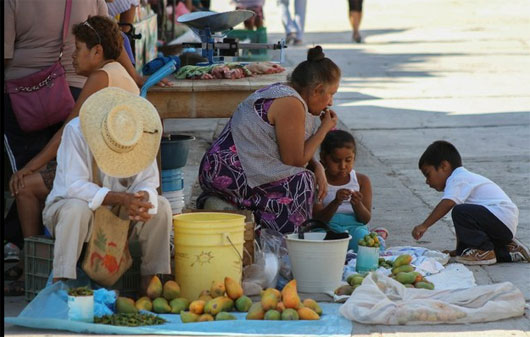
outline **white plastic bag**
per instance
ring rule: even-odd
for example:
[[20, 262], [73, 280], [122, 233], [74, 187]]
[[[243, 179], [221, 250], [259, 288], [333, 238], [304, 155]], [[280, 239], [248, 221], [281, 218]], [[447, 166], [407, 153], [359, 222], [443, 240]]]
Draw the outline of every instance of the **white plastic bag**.
[[464, 289], [429, 290], [425, 289], [407, 288], [400, 283], [384, 275], [372, 272], [364, 280], [361, 286], [357, 288], [346, 302], [340, 307], [339, 312], [348, 319], [365, 324], [383, 324], [387, 325], [410, 324], [453, 324], [486, 322], [499, 320], [523, 315], [525, 303], [524, 296], [519, 289], [509, 282], [480, 286]]

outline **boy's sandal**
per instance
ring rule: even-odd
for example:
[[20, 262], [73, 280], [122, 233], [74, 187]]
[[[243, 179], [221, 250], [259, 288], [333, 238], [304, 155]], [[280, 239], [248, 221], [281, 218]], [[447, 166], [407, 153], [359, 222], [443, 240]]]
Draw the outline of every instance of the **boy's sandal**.
[[443, 250], [442, 253], [449, 254], [450, 257], [456, 257], [457, 255], [457, 254], [456, 250]]
[[24, 280], [16, 280], [11, 282], [4, 286], [4, 296], [23, 296], [25, 292], [25, 284]]
[[389, 234], [389, 232], [386, 228], [382, 227], [378, 227], [374, 229], [373, 232], [377, 233], [379, 236], [385, 240], [388, 238]]
[[4, 279], [9, 281], [13, 281], [17, 280], [22, 276], [24, 271], [23, 268], [18, 265], [16, 265], [8, 269], [4, 272]]

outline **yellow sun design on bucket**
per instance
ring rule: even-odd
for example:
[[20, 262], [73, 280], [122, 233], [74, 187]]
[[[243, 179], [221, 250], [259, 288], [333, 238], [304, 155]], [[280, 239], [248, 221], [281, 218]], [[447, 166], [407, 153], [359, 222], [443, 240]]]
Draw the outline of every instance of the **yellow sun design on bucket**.
[[203, 264], [210, 263], [210, 262], [214, 257], [213, 253], [210, 251], [206, 252], [202, 250], [200, 254], [195, 256], [195, 261], [191, 264], [191, 268], [192, 267], [197, 263], [201, 265], [202, 266]]

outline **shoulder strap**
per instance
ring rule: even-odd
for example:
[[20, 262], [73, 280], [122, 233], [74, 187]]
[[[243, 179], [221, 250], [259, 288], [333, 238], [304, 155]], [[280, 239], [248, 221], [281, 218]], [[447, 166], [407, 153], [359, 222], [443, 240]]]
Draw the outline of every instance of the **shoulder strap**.
[[64, 16], [62, 34], [62, 42], [60, 51], [59, 60], [62, 58], [62, 54], [68, 32], [69, 23], [71, 14], [72, 2], [72, 0], [66, 0], [65, 12]]

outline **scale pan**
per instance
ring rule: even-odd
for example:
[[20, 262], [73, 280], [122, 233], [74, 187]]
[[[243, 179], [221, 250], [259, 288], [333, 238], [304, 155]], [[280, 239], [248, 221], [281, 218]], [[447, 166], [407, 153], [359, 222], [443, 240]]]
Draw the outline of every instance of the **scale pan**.
[[211, 33], [228, 30], [250, 18], [254, 15], [254, 12], [249, 10], [235, 10], [221, 13], [208, 11], [196, 12], [185, 14], [179, 17], [177, 21], [195, 29], [202, 30], [209, 27]]

